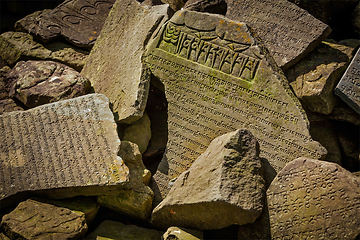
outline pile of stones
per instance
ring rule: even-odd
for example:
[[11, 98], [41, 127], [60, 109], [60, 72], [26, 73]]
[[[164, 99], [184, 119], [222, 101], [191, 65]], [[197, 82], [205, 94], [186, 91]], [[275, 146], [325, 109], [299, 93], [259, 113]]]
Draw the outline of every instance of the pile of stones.
[[[67, 0], [52, 9], [41, 9], [16, 21], [12, 29], [0, 34], [0, 239], [180, 239], [360, 239], [360, 161], [359, 157], [360, 93], [360, 4], [358, 0], [330, 1], [277, 0], [188, 0], [145, 1], [127, 0]], [[345, 35], [339, 26], [339, 13], [343, 16]], [[3, 8], [14, 6], [12, 2], [3, 2]]]

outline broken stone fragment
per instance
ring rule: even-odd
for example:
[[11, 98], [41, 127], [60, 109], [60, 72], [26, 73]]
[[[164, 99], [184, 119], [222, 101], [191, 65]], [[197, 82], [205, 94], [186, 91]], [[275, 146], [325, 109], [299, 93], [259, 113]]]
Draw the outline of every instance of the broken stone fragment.
[[10, 86], [9, 96], [17, 99], [30, 108], [49, 103], [73, 98], [87, 94], [90, 89], [90, 81], [71, 68], [66, 65], [50, 61], [21, 61], [16, 64], [14, 68], [6, 74], [6, 80]]
[[5, 98], [7, 99], [0, 100], [0, 115], [4, 113], [7, 113], [17, 111], [22, 111], [25, 109], [17, 103], [12, 99], [10, 98]]
[[81, 73], [90, 80], [95, 92], [104, 94], [110, 99], [116, 119], [116, 121], [129, 124], [141, 118], [145, 109], [150, 84], [149, 80], [150, 74], [149, 70], [142, 65], [141, 58], [145, 47], [149, 39], [158, 27], [168, 19], [169, 9], [168, 5], [151, 6], [142, 5], [134, 0], [118, 0], [114, 5], [106, 21], [99, 37], [89, 55], [86, 63]]
[[5, 78], [6, 73], [10, 71], [11, 69], [10, 67], [6, 66], [5, 66], [0, 69], [0, 100], [2, 100], [8, 98], [8, 93], [6, 85]]
[[261, 175], [261, 162], [259, 156], [259, 146], [257, 141], [248, 130], [242, 129], [221, 136], [213, 140], [205, 152], [197, 158], [190, 168], [179, 176], [166, 197], [153, 211], [151, 220], [152, 224], [165, 229], [170, 226], [175, 226], [199, 229], [202, 230], [223, 228], [235, 224], [240, 225], [254, 222], [262, 211], [264, 202], [265, 192], [264, 178]]
[[175, 227], [171, 227], [163, 234], [162, 239], [165, 240], [203, 240], [203, 232], [198, 230], [190, 229]]
[[63, 207], [58, 207], [50, 204], [44, 203], [30, 199], [22, 202], [10, 213], [3, 216], [1, 223], [1, 228], [6, 236], [12, 239], [74, 239], [83, 237], [88, 229], [84, 214], [79, 212], [75, 212]]
[[148, 146], [149, 142], [151, 138], [151, 123], [149, 118], [146, 112], [145, 111], [143, 115], [140, 119], [133, 123], [124, 130], [124, 133], [123, 140], [132, 142], [133, 143], [137, 144], [142, 155], [145, 152]]
[[144, 228], [133, 225], [126, 225], [122, 223], [108, 220], [105, 220], [90, 234], [85, 237], [88, 240], [98, 240], [102, 239], [111, 240], [153, 240], [161, 239], [163, 232], [157, 231], [158, 230]]
[[285, 74], [290, 84], [296, 95], [301, 101], [304, 108], [309, 111], [325, 114], [330, 114], [336, 104], [336, 97], [333, 92], [336, 86], [350, 62], [354, 54], [354, 48], [348, 47], [343, 45], [327, 42], [323, 42], [319, 47], [293, 67], [287, 70]]
[[106, 194], [123, 189], [128, 189], [129, 171], [122, 158], [118, 156], [120, 141], [117, 131], [117, 126], [109, 106], [109, 100], [102, 94], [90, 94], [85, 96], [44, 105], [28, 110], [4, 114], [0, 116], [0, 168], [4, 174], [0, 182], [0, 207], [5, 207], [22, 199], [27, 192], [33, 192], [53, 198], [68, 198], [81, 195], [90, 196]]
[[105, 195], [100, 195], [98, 198], [98, 202], [103, 206], [130, 217], [142, 220], [147, 220], [150, 216], [152, 208], [153, 192], [148, 185], [151, 177], [150, 171], [146, 169], [142, 161], [142, 157], [138, 147], [136, 144], [126, 141], [122, 141], [120, 146], [119, 155], [130, 169], [130, 184], [129, 182], [130, 189], [126, 190], [120, 190], [117, 194]]
[[303, 239], [310, 237], [316, 239], [355, 239], [360, 233], [360, 179], [356, 177], [350, 172], [341, 167], [337, 164], [323, 161], [306, 158], [298, 158], [285, 166], [278, 174], [267, 191], [267, 197], [270, 217], [271, 235], [272, 238]]

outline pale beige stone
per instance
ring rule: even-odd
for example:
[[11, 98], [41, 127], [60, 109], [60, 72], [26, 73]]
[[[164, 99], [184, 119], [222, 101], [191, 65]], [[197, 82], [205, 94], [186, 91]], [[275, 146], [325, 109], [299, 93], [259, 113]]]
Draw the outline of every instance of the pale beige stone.
[[149, 142], [151, 138], [151, 123], [149, 118], [146, 112], [145, 111], [143, 115], [140, 119], [133, 123], [125, 129], [124, 133], [123, 140], [132, 142], [138, 145], [139, 149], [142, 155], [145, 152], [148, 146]]

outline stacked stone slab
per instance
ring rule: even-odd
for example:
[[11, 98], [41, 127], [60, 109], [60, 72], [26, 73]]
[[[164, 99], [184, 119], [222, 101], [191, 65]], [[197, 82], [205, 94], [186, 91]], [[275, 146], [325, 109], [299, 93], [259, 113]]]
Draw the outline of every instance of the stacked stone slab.
[[106, 95], [110, 100], [117, 121], [120, 121], [129, 124], [139, 119], [142, 115], [145, 108], [150, 84], [149, 79], [150, 72], [142, 66], [141, 59], [145, 46], [152, 34], [160, 24], [167, 20], [168, 16], [168, 5], [154, 6], [143, 6], [135, 0], [118, 0], [114, 5], [106, 21], [99, 37], [88, 58], [88, 60], [81, 73], [90, 80], [95, 91]]
[[17, 23], [17, 28], [23, 30], [36, 36], [36, 37], [44, 42], [48, 42], [63, 36], [68, 41], [79, 47], [89, 47], [93, 46], [102, 28], [106, 18], [115, 0], [104, 0], [100, 1], [94, 0], [67, 0], [51, 11], [45, 11], [36, 16], [31, 15], [22, 20]]
[[216, 137], [228, 132], [241, 128], [246, 128], [252, 132], [259, 142], [261, 151], [260, 156], [267, 159], [271, 166], [270, 172], [277, 172], [293, 159], [303, 156], [322, 158], [326, 151], [320, 144], [312, 140], [308, 131], [308, 121], [299, 101], [291, 91], [285, 77], [259, 39], [253, 36], [246, 24], [235, 22], [221, 16], [183, 10], [176, 13], [172, 19], [164, 25], [148, 47], [147, 53], [144, 58], [152, 72], [163, 84], [168, 104], [168, 129], [169, 137], [165, 154], [154, 177], [153, 190], [159, 193], [164, 197], [169, 190], [169, 181], [188, 169], [196, 158], [205, 151], [210, 142]]
[[338, 84], [335, 89], [335, 93], [353, 109], [360, 115], [360, 48], [355, 55], [352, 61]]
[[227, 11], [225, 16], [233, 20], [248, 23], [250, 27], [254, 29], [259, 36], [264, 42], [265, 45], [273, 56], [277, 64], [284, 70], [293, 65], [315, 48], [324, 39], [331, 33], [330, 27], [325, 24], [294, 4], [285, 0], [227, 0]]
[[267, 191], [267, 196], [270, 219], [271, 235], [272, 239], [355, 239], [360, 233], [360, 180], [350, 172], [336, 164], [322, 161], [304, 158], [299, 158], [289, 163], [278, 174]]
[[129, 180], [129, 169], [118, 155], [120, 142], [114, 117], [109, 107], [109, 100], [102, 94], [92, 94], [85, 96], [44, 105], [26, 111], [4, 114], [0, 116], [0, 177], [0, 187], [1, 191], [0, 200], [1, 208], [14, 203], [15, 197], [28, 191], [36, 191], [54, 198], [62, 198], [83, 195], [91, 196], [109, 193], [116, 190], [123, 189]]

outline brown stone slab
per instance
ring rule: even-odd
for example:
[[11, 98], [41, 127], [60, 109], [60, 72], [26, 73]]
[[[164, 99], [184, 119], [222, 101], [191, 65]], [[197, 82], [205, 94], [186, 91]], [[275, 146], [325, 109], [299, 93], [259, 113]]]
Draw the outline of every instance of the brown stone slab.
[[81, 74], [90, 80], [94, 88], [95, 92], [105, 94], [110, 100], [117, 121], [129, 124], [139, 119], [143, 115], [146, 105], [150, 83], [148, 78], [150, 71], [142, 66], [141, 58], [145, 49], [146, 44], [153, 33], [157, 28], [168, 19], [168, 13], [169, 9], [168, 5], [152, 6], [142, 5], [135, 0], [118, 0], [114, 5], [105, 23], [98, 40], [91, 52]]
[[117, 133], [117, 126], [109, 106], [109, 100], [102, 94], [92, 94], [73, 99], [40, 106], [30, 110], [0, 115], [0, 206], [4, 207], [11, 202], [11, 197], [16, 194], [31, 191], [48, 190], [42, 192], [52, 197], [61, 198], [83, 195], [96, 195], [109, 193], [114, 190], [122, 189], [129, 179], [129, 170], [121, 158], [117, 155], [120, 143]]
[[251, 28], [253, 28], [263, 41], [265, 45], [273, 56], [277, 64], [284, 70], [293, 65], [315, 48], [324, 39], [331, 33], [331, 28], [311, 15], [306, 11], [291, 3], [286, 0], [229, 0], [227, 3], [227, 12], [225, 16], [233, 20], [248, 23]]
[[337, 95], [345, 102], [354, 110], [360, 115], [360, 48], [356, 53], [354, 57], [346, 71], [338, 84], [335, 89], [335, 94]]
[[[96, 40], [99, 35], [104, 23], [111, 8], [115, 1], [116, 0], [66, 0], [51, 11], [47, 11], [36, 17], [31, 16], [24, 20], [20, 23], [24, 24], [21, 28], [41, 39], [43, 42], [47, 42], [56, 38], [63, 37], [70, 42], [80, 47], [89, 47], [93, 46]], [[33, 23], [30, 22], [34, 19]]]
[[259, 142], [261, 151], [260, 156], [267, 159], [273, 168], [270, 172], [279, 171], [290, 161], [301, 156], [323, 157], [326, 151], [319, 143], [312, 140], [308, 130], [308, 121], [299, 101], [291, 91], [286, 79], [268, 52], [257, 38], [253, 37], [248, 27], [243, 23], [234, 22], [221, 16], [183, 10], [176, 13], [170, 21], [165, 24], [149, 46], [145, 59], [152, 72], [164, 85], [168, 106], [168, 139], [166, 152], [154, 177], [153, 189], [156, 195], [156, 187], [165, 196], [168, 189], [168, 182], [189, 168], [194, 160], [205, 151], [211, 141], [216, 137], [240, 128], [245, 128], [251, 131]]
[[271, 239], [355, 239], [360, 233], [360, 180], [350, 172], [341, 167], [337, 164], [328, 162], [304, 158], [299, 158], [286, 165], [284, 169], [280, 171], [267, 191], [267, 196], [270, 219], [271, 235]]

